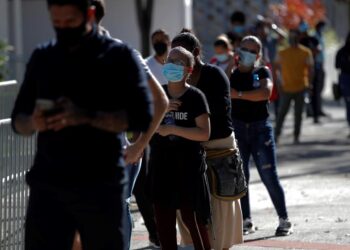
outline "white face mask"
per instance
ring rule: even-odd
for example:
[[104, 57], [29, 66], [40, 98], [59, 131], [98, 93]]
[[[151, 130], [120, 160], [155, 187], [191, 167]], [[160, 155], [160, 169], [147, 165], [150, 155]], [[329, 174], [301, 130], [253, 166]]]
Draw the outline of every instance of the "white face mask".
[[239, 63], [244, 66], [246, 67], [250, 67], [254, 66], [255, 63], [257, 58], [257, 55], [254, 53], [240, 49], [239, 50]]

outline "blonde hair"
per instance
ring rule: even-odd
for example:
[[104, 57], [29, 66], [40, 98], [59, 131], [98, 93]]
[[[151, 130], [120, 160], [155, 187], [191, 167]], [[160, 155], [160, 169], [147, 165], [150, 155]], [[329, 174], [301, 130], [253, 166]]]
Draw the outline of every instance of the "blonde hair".
[[187, 58], [187, 63], [188, 65], [186, 66], [193, 67], [195, 62], [194, 60], [194, 57], [191, 52], [190, 52], [184, 48], [180, 46], [176, 46], [178, 47], [172, 48], [170, 52], [172, 51], [176, 51], [186, 56]]

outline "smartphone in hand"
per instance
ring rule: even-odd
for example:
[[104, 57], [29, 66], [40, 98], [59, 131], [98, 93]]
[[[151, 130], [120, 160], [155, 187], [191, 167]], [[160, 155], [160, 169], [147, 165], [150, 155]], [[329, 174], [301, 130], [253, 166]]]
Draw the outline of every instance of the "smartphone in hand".
[[56, 105], [56, 104], [53, 100], [47, 99], [37, 99], [36, 102], [37, 107], [39, 107], [43, 112], [44, 116], [50, 116], [54, 115], [63, 111], [63, 108]]

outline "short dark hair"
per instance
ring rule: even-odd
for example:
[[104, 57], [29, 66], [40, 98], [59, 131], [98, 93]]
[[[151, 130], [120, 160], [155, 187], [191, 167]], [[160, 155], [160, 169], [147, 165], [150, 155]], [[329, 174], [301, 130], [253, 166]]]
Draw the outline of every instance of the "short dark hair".
[[318, 30], [321, 29], [321, 28], [326, 26], [326, 21], [322, 20], [321, 20], [318, 22], [317, 23], [315, 27], [317, 31]]
[[230, 19], [231, 23], [238, 22], [244, 24], [245, 24], [246, 19], [245, 14], [241, 11], [234, 11], [231, 16]]
[[106, 11], [105, 5], [105, 1], [103, 0], [92, 0], [92, 1], [91, 5], [95, 7], [95, 12], [96, 22], [99, 23], [100, 23], [103, 18], [105, 15], [105, 9]]
[[170, 39], [170, 37], [168, 33], [163, 29], [158, 29], [154, 31], [151, 36], [151, 39], [153, 39], [156, 35], [161, 34], [166, 36], [169, 41]]
[[47, 0], [48, 7], [49, 7], [53, 5], [72, 5], [76, 6], [84, 13], [86, 13], [88, 9], [91, 5], [91, 0]]
[[172, 41], [172, 44], [176, 44], [179, 43], [181, 44], [192, 52], [195, 48], [201, 48], [201, 45], [197, 37], [192, 33], [188, 32], [178, 34]]

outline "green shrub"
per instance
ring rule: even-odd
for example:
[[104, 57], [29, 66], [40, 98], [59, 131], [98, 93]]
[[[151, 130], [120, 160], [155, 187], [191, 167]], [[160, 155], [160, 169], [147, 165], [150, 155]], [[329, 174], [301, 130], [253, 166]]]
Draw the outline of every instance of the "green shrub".
[[7, 73], [7, 69], [6, 65], [8, 61], [9, 57], [8, 56], [8, 52], [13, 48], [4, 41], [0, 40], [0, 81], [1, 81], [5, 80]]

